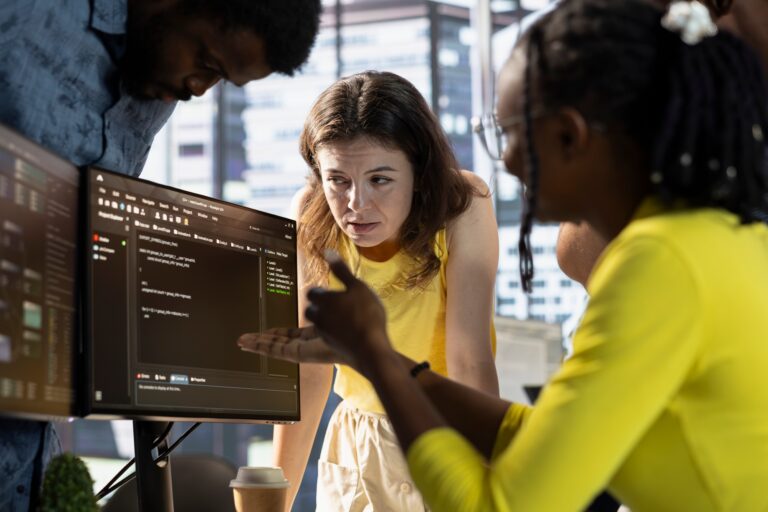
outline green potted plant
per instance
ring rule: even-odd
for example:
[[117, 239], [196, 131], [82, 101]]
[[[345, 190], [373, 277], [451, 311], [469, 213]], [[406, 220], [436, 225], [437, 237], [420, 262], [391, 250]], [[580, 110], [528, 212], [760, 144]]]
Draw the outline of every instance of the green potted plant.
[[39, 512], [90, 512], [100, 510], [93, 492], [93, 480], [84, 462], [78, 457], [70, 453], [64, 453], [53, 458], [50, 463], [45, 473], [39, 503]]

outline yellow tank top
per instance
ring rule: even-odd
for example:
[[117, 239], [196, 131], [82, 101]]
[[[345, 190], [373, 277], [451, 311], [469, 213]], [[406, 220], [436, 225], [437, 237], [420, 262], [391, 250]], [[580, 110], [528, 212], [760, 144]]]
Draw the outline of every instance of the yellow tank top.
[[[445, 229], [436, 234], [435, 251], [441, 262], [440, 270], [426, 287], [408, 288], [400, 284], [403, 275], [407, 276], [416, 263], [402, 250], [386, 262], [378, 262], [367, 259], [359, 254], [354, 244], [346, 241], [340, 251], [342, 257], [359, 278], [376, 291], [382, 301], [387, 314], [389, 336], [395, 350], [416, 361], [428, 360], [433, 371], [447, 376], [445, 318], [446, 296], [446, 268], [448, 253]], [[370, 382], [348, 366], [338, 365], [334, 391], [353, 406], [366, 411], [384, 413], [383, 408]], [[331, 276], [329, 286], [334, 289], [344, 288], [338, 280]], [[495, 333], [492, 327], [493, 348], [495, 352]]]

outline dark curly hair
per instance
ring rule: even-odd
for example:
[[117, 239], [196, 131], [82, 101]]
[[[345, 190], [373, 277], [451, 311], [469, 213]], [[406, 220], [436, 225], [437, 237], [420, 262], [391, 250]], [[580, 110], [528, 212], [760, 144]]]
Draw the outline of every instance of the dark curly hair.
[[267, 62], [272, 70], [291, 77], [307, 60], [319, 29], [319, 20], [322, 8], [320, 0], [183, 0], [182, 8], [188, 13], [197, 15], [203, 13], [221, 22], [224, 29], [248, 29], [262, 37], [265, 43]]
[[534, 25], [520, 44], [527, 45], [524, 109], [526, 123], [529, 187], [526, 193], [526, 207], [520, 234], [521, 274], [525, 289], [529, 290], [533, 271], [529, 237], [535, 211], [539, 170], [533, 140], [531, 105], [534, 100], [549, 108], [573, 105], [587, 118], [605, 125], [611, 135], [636, 145], [644, 156], [652, 192], [670, 204], [680, 202], [692, 207], [717, 207], [733, 212], [745, 223], [768, 220], [768, 167], [766, 161], [766, 138], [768, 134], [768, 113], [763, 72], [756, 55], [741, 40], [724, 31], [693, 45], [685, 44], [679, 35], [662, 27], [663, 10], [645, 0], [566, 0]]
[[474, 194], [481, 194], [462, 175], [449, 140], [423, 97], [409, 81], [393, 73], [368, 71], [340, 79], [322, 93], [310, 111], [300, 138], [300, 152], [311, 169], [305, 201], [301, 207], [298, 238], [300, 245], [306, 249], [306, 274], [310, 283], [322, 284], [329, 271], [322, 252], [328, 248], [340, 249], [343, 232], [335, 221], [323, 193], [319, 167], [316, 160], [317, 151], [324, 145], [366, 137], [386, 147], [401, 150], [407, 157], [414, 169], [414, 192], [410, 212], [400, 230], [400, 244], [404, 251], [418, 262], [414, 272], [405, 278], [405, 287], [413, 287], [428, 283], [439, 270], [440, 261], [434, 250], [435, 235], [450, 221], [466, 210]]

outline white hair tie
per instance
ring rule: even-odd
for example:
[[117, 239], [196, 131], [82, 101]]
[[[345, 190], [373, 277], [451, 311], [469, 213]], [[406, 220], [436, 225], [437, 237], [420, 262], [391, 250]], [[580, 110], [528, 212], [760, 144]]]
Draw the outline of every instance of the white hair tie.
[[699, 43], [702, 39], [716, 35], [718, 31], [717, 27], [713, 20], [707, 7], [697, 1], [677, 0], [670, 4], [667, 12], [662, 19], [662, 26], [668, 30], [680, 34], [682, 41], [689, 45], [694, 45]]

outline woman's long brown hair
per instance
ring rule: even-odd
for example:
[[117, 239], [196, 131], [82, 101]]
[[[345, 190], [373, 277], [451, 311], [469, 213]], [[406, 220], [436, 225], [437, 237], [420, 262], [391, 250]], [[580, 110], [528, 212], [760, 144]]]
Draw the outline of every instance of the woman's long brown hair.
[[468, 208], [473, 194], [480, 194], [462, 175], [449, 141], [423, 97], [410, 82], [393, 73], [368, 71], [340, 79], [322, 93], [310, 111], [300, 138], [300, 152], [312, 171], [308, 179], [308, 191], [300, 211], [298, 240], [306, 255], [305, 274], [309, 285], [326, 285], [329, 269], [323, 258], [324, 249], [340, 249], [344, 234], [335, 221], [325, 198], [316, 154], [320, 147], [363, 137], [406, 154], [414, 170], [414, 192], [410, 213], [400, 230], [400, 247], [417, 262], [415, 269], [405, 280], [406, 287], [426, 285], [440, 269], [440, 260], [433, 249], [436, 233]]

